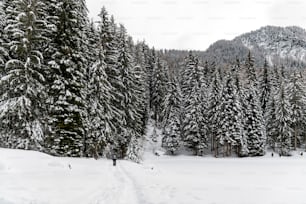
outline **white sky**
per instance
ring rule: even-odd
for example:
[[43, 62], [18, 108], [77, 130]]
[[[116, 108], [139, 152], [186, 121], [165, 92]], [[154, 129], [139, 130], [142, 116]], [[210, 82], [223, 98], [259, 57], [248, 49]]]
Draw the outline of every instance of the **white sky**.
[[86, 0], [91, 18], [95, 18], [104, 4], [109, 13], [114, 15], [116, 22], [124, 24], [127, 29], [129, 34], [133, 36], [134, 40], [145, 40], [149, 45], [159, 49], [163, 48], [170, 49], [182, 49], [205, 50], [209, 45], [218, 40], [223, 39], [232, 39], [240, 34], [254, 30], [266, 25], [273, 25], [282, 26], [295, 25], [306, 28], [306, 1], [300, 0]]

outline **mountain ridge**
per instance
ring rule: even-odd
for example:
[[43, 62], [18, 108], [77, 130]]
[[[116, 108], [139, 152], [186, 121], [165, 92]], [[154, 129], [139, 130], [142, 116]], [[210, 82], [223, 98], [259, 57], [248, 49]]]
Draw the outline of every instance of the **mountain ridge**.
[[223, 63], [231, 63], [237, 58], [240, 60], [244, 60], [249, 50], [251, 51], [257, 63], [262, 65], [264, 60], [266, 59], [270, 65], [283, 64], [287, 66], [295, 65], [304, 66], [306, 63], [306, 30], [297, 26], [290, 26], [284, 27], [267, 25], [269, 26], [264, 26], [256, 30], [248, 32], [238, 36], [231, 40], [219, 40], [210, 45], [209, 48], [204, 51], [201, 57], [206, 61], [216, 61]]

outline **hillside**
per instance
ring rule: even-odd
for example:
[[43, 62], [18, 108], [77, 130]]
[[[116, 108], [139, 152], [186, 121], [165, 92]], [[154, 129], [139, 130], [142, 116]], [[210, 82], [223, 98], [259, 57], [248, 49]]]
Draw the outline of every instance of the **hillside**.
[[257, 64], [262, 65], [265, 58], [267, 59], [270, 65], [277, 64], [285, 64], [289, 66], [293, 65], [306, 63], [306, 30], [296, 26], [286, 27], [266, 26], [256, 30], [238, 36], [232, 40], [221, 40], [214, 43], [204, 52], [202, 54], [204, 60], [213, 60], [218, 62], [227, 63], [233, 62], [237, 56], [242, 62], [246, 57], [249, 49], [251, 50]]

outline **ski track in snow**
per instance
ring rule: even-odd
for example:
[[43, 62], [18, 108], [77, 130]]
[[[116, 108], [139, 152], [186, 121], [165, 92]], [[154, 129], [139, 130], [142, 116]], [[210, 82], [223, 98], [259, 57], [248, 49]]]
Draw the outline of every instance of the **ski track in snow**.
[[102, 193], [97, 193], [97, 195], [93, 195], [92, 201], [88, 203], [91, 204], [108, 204], [106, 203], [115, 204], [143, 204], [143, 202], [139, 203], [137, 195], [133, 181], [131, 180], [129, 176], [123, 168], [121, 164], [120, 165], [121, 161], [117, 161], [117, 166], [112, 166], [112, 163], [107, 164], [107, 170], [108, 174], [106, 178], [107, 178], [107, 180], [101, 181], [104, 186], [102, 190], [101, 188]]
[[[116, 166], [112, 166], [112, 164], [109, 164], [107, 169], [109, 173], [108, 178], [106, 182], [103, 183], [107, 183], [107, 188], [104, 188], [103, 194], [93, 197], [93, 201], [88, 204], [102, 204], [106, 203], [117, 204], [154, 204], [145, 199], [145, 194], [142, 190], [142, 186], [138, 184], [136, 180], [128, 170], [129, 165], [126, 165], [130, 162], [122, 160], [118, 160]], [[116, 197], [113, 196], [116, 195]], [[135, 165], [137, 164], [132, 164]]]
[[139, 203], [138, 198], [137, 192], [134, 184], [132, 179], [131, 178], [124, 169], [123, 165], [122, 167], [120, 160], [115, 168], [115, 172], [114, 176], [118, 179], [120, 185], [119, 188], [119, 190], [121, 186], [121, 192], [118, 194], [117, 195], [119, 196], [119, 200], [118, 204], [124, 204], [128, 203], [135, 204], [141, 204], [143, 203]]
[[[129, 172], [126, 168], [126, 165], [121, 167], [121, 170], [125, 176], [129, 181], [132, 187], [131, 189], [133, 189], [134, 193], [135, 194], [137, 198], [137, 202], [135, 203], [140, 204], [150, 204], [152, 203], [148, 203], [144, 196], [144, 194], [141, 189], [142, 189], [141, 187]], [[126, 162], [125, 160], [124, 162]]]

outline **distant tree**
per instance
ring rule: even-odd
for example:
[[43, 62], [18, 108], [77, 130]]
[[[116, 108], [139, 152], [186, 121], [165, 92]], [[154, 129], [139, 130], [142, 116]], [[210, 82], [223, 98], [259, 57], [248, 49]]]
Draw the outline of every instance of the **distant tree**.
[[193, 90], [196, 85], [202, 86], [203, 80], [202, 82], [203, 77], [201, 76], [202, 74], [200, 71], [199, 66], [199, 62], [198, 58], [194, 56], [192, 52], [189, 52], [189, 54], [185, 61], [184, 69], [182, 71], [181, 76], [182, 74], [181, 84], [182, 96], [185, 98], [183, 102], [187, 102], [191, 94], [193, 94]]
[[281, 76], [280, 78], [279, 67], [275, 66], [274, 66], [271, 73], [271, 93], [272, 95], [276, 95], [276, 94], [281, 86], [282, 80]]
[[238, 146], [237, 141], [242, 141], [243, 125], [241, 119], [242, 113], [242, 109], [239, 97], [232, 74], [228, 73], [227, 74], [224, 80], [224, 83], [220, 98], [220, 101], [218, 109], [219, 113], [219, 117], [218, 128], [216, 138], [217, 143], [223, 147], [223, 155], [230, 156], [232, 147]]
[[190, 52], [188, 57], [186, 60], [186, 65], [182, 80], [182, 106], [184, 118], [182, 122], [182, 129], [183, 141], [185, 142], [185, 146], [192, 149], [196, 155], [203, 155], [205, 149], [208, 145], [208, 139], [207, 135], [208, 133], [207, 128], [206, 117], [203, 113], [204, 104], [203, 85], [203, 77], [202, 73], [198, 64], [198, 59]]
[[181, 126], [180, 128], [181, 123], [180, 119], [181, 105], [181, 97], [178, 85], [175, 81], [168, 83], [168, 91], [165, 98], [164, 105], [164, 117], [165, 115], [164, 122], [164, 130], [163, 134], [164, 136], [162, 140], [162, 145], [169, 153], [173, 155], [176, 152], [180, 145], [181, 133]]
[[133, 82], [132, 86], [134, 95], [134, 99], [132, 99], [133, 103], [132, 107], [134, 107], [136, 111], [135, 117], [132, 126], [137, 132], [143, 136], [145, 132], [145, 128], [147, 124], [148, 116], [148, 109], [149, 105], [148, 94], [148, 84], [146, 79], [147, 75], [145, 67], [140, 64], [138, 64], [134, 59], [133, 66], [133, 74], [132, 76]]
[[200, 91], [198, 86], [196, 86], [193, 91], [193, 94], [190, 95], [189, 102], [186, 106], [182, 107], [184, 108], [184, 116], [185, 116], [183, 120], [183, 139], [186, 147], [191, 149], [194, 151], [195, 155], [199, 155], [200, 156], [204, 154], [204, 150], [208, 145], [208, 140], [207, 136], [208, 135], [203, 132], [203, 128], [202, 126], [204, 121], [204, 117], [201, 111], [199, 111], [202, 107]]
[[298, 71], [294, 71], [293, 76], [291, 76], [289, 83], [288, 92], [289, 96], [289, 100], [292, 112], [290, 119], [291, 121], [291, 127], [293, 131], [292, 134], [292, 145], [296, 151], [299, 142], [299, 145], [301, 143], [301, 139], [300, 137], [302, 129], [301, 129], [305, 124], [305, 108], [304, 108], [306, 104], [305, 97], [305, 87], [302, 83], [301, 80], [301, 76], [296, 72]]
[[267, 145], [274, 151], [276, 151], [277, 137], [278, 131], [277, 127], [278, 128], [276, 120], [276, 107], [275, 98], [274, 96], [272, 97], [271, 95], [270, 99], [267, 104], [267, 110], [264, 114], [266, 123], [266, 127]]
[[149, 113], [149, 118], [156, 118], [154, 111], [155, 108], [153, 106], [153, 92], [154, 94], [153, 87], [154, 83], [155, 85], [153, 74], [154, 66], [155, 68], [157, 59], [156, 53], [154, 47], [151, 51], [147, 46], [143, 46], [145, 54], [145, 66], [147, 74], [148, 88], [148, 95], [149, 105], [148, 109]]
[[158, 57], [157, 57], [153, 67], [153, 71], [152, 92], [152, 100], [151, 105], [153, 113], [153, 119], [160, 123], [163, 121], [163, 117], [162, 112], [163, 108], [162, 106], [163, 102], [166, 92], [166, 84], [168, 80], [168, 78], [166, 70], [167, 69], [163, 61]]
[[260, 156], [264, 155], [265, 151], [266, 133], [265, 134], [264, 122], [260, 104], [257, 96], [255, 90], [250, 89], [248, 92], [246, 99], [247, 103], [247, 107], [245, 115], [245, 123], [244, 132], [246, 135], [248, 147], [248, 151], [250, 156]]
[[256, 73], [255, 68], [255, 64], [254, 59], [250, 51], [249, 50], [248, 54], [245, 64], [245, 71], [247, 80], [246, 83], [250, 85], [250, 82], [255, 88], [257, 92], [258, 85]]
[[276, 96], [276, 119], [275, 117], [277, 132], [277, 146], [280, 154], [284, 156], [286, 156], [290, 155], [291, 139], [292, 128], [291, 127], [291, 119], [292, 111], [289, 100], [288, 89], [284, 83], [283, 81], [279, 90]]
[[260, 74], [259, 78], [260, 94], [260, 100], [263, 113], [264, 112], [266, 111], [267, 105], [271, 95], [271, 88], [270, 74], [268, 64], [266, 60], [265, 60], [264, 64], [263, 69]]
[[248, 57], [246, 63], [246, 73], [245, 96], [245, 101], [244, 103], [246, 108], [244, 110], [244, 133], [246, 137], [247, 141], [248, 151], [250, 156], [259, 156], [264, 155], [265, 151], [265, 145], [266, 135], [264, 125], [264, 121], [261, 106], [259, 99], [259, 95], [257, 81], [256, 74], [254, 66], [254, 62], [252, 59], [250, 52], [249, 51]]
[[213, 74], [212, 79], [212, 83], [210, 87], [209, 96], [208, 120], [208, 124], [211, 142], [211, 151], [215, 151], [215, 156], [217, 156], [218, 143], [216, 141], [216, 136], [218, 131], [219, 125], [220, 114], [219, 110], [221, 101], [220, 100], [222, 88], [222, 83], [220, 77], [219, 68], [217, 68]]
[[[237, 92], [237, 96], [239, 99], [240, 104], [241, 108], [241, 113], [239, 121], [241, 121], [243, 126], [245, 126], [245, 118], [247, 118], [246, 114], [248, 109], [247, 90], [242, 84], [243, 82], [241, 78], [241, 66], [240, 62], [237, 58], [236, 63], [233, 65], [231, 70], [235, 88]], [[236, 151], [237, 155], [241, 157], [248, 156], [249, 153], [247, 141], [248, 139], [248, 135], [247, 135], [245, 130], [243, 129], [241, 134], [239, 137], [235, 138], [237, 144], [236, 148], [237, 147]]]

